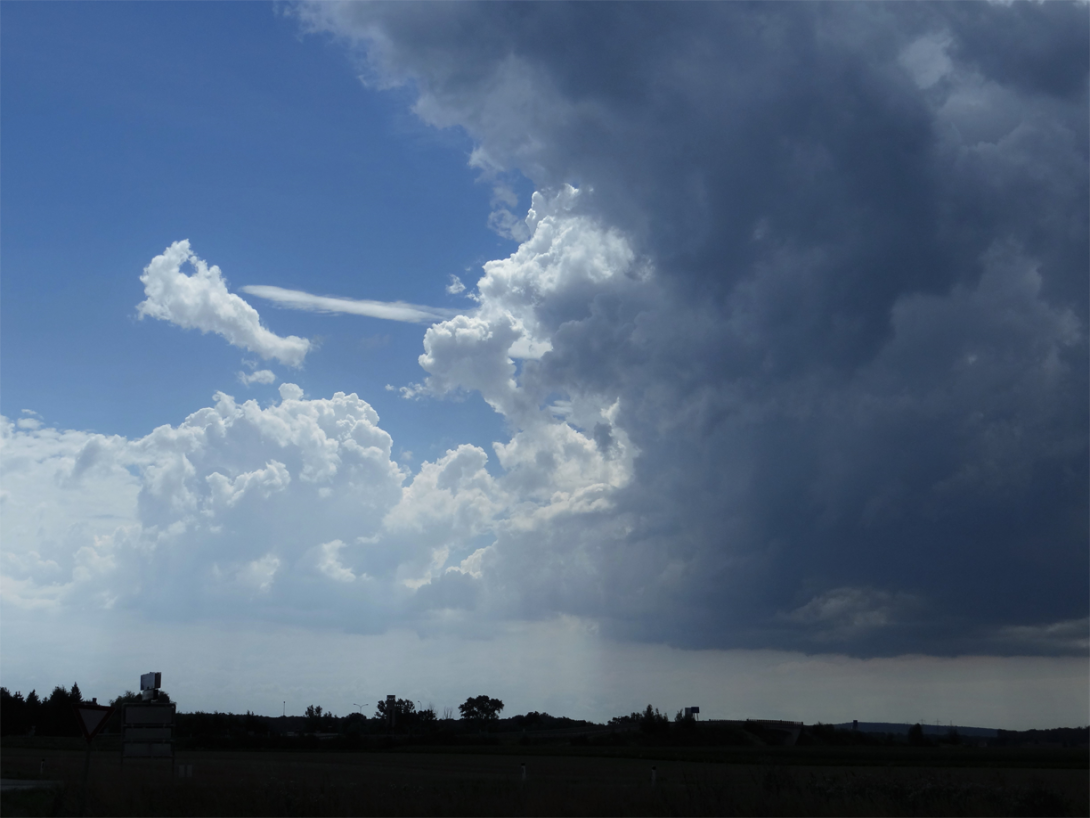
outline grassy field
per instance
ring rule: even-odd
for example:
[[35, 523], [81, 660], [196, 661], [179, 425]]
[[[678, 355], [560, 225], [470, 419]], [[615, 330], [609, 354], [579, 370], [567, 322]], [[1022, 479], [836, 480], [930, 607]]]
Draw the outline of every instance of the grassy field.
[[[545, 747], [498, 747], [491, 751], [403, 751], [358, 753], [179, 752], [177, 762], [193, 766], [193, 778], [172, 777], [169, 762], [121, 763], [116, 751], [93, 752], [86, 815], [318, 815], [1089, 815], [1090, 777], [1083, 752], [1052, 753], [1033, 751], [995, 755], [992, 749], [960, 754], [917, 753], [909, 765], [903, 755], [871, 752], [865, 765], [836, 748], [778, 748], [792, 753], [742, 753], [735, 747], [714, 758], [716, 748], [702, 748], [704, 759], [680, 757], [677, 749], [606, 754], [591, 748]], [[44, 739], [39, 746], [11, 746], [5, 741], [0, 762], [4, 778], [37, 778], [44, 757], [46, 778], [61, 783], [53, 789], [3, 793], [3, 816], [80, 814], [84, 753]]]

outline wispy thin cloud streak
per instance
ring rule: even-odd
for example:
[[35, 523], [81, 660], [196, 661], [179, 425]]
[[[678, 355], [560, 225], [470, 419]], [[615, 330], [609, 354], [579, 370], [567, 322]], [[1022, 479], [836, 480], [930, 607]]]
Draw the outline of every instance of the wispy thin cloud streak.
[[306, 292], [265, 285], [253, 285], [240, 288], [247, 294], [271, 301], [282, 307], [316, 312], [351, 314], [411, 323], [433, 323], [446, 320], [456, 315], [458, 311], [400, 302], [386, 302], [314, 295]]

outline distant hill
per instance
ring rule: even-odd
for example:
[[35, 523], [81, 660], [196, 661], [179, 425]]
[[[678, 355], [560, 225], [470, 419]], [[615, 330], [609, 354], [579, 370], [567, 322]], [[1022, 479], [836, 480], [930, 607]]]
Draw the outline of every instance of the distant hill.
[[[996, 738], [1000, 731], [993, 728], [971, 727], [956, 725], [936, 725], [920, 724], [925, 735], [946, 736], [952, 728], [957, 731], [959, 735], [967, 737]], [[913, 725], [906, 723], [865, 722], [861, 721], [857, 723], [859, 731], [869, 733], [884, 733], [894, 735], [906, 735]], [[833, 725], [838, 729], [852, 730], [853, 726], [852, 721]]]
[[998, 746], [1037, 747], [1090, 747], [1090, 726], [1079, 728], [1056, 728], [1041, 730], [1015, 731], [999, 730], [995, 744]]

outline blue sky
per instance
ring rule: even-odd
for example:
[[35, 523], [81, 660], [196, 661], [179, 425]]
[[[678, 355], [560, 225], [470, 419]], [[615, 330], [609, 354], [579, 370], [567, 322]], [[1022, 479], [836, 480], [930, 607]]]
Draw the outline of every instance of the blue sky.
[[0, 583], [3, 685], [23, 692], [77, 679], [89, 696], [113, 697], [154, 665], [182, 707], [278, 713], [281, 701], [342, 711], [392, 692], [443, 708], [487, 692], [510, 706], [602, 720], [653, 703], [668, 710], [696, 704], [711, 717], [950, 722], [1008, 728], [1087, 723], [1088, 640], [1088, 176], [1086, 4], [509, 4], [5, 3], [0, 41], [2, 152]]
[[[138, 276], [151, 257], [176, 240], [190, 238], [197, 253], [219, 265], [232, 286], [266, 284], [359, 298], [464, 306], [466, 299], [445, 293], [450, 274], [465, 276], [514, 246], [485, 226], [490, 190], [465, 163], [473, 144], [463, 133], [431, 129], [411, 115], [406, 91], [365, 92], [347, 55], [318, 38], [301, 36], [296, 22], [266, 4], [222, 4], [197, 7], [169, 4], [12, 6], [4, 12], [4, 238], [5, 283], [2, 411], [10, 417], [29, 407], [63, 427], [134, 436], [205, 406], [215, 390], [234, 387], [240, 356], [216, 339], [133, 318], [141, 293]], [[293, 379], [313, 394], [364, 391], [408, 450], [470, 440], [487, 445], [501, 426], [479, 402], [403, 403], [382, 388], [389, 382], [401, 386], [420, 352], [421, 328], [359, 317], [320, 318], [304, 313], [268, 309], [265, 321], [280, 333], [322, 338], [324, 349]]]

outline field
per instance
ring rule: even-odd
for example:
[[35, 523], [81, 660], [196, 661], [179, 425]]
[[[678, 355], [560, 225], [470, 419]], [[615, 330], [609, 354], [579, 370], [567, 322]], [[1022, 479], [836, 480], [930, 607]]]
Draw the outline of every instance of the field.
[[760, 751], [708, 748], [695, 752], [633, 748], [607, 753], [597, 748], [508, 746], [437, 751], [406, 748], [391, 752], [331, 753], [179, 751], [177, 764], [192, 765], [192, 778], [172, 777], [170, 762], [127, 762], [123, 769], [117, 751], [104, 748], [93, 753], [85, 806], [82, 779], [85, 754], [66, 740], [5, 742], [0, 762], [4, 779], [36, 779], [44, 758], [44, 778], [58, 782], [54, 788], [3, 793], [3, 816], [37, 815], [137, 815], [791, 815], [1087, 815], [1090, 811], [1090, 782], [1085, 751], [954, 749], [948, 751], [869, 748], [865, 754], [851, 748], [764, 748]]

